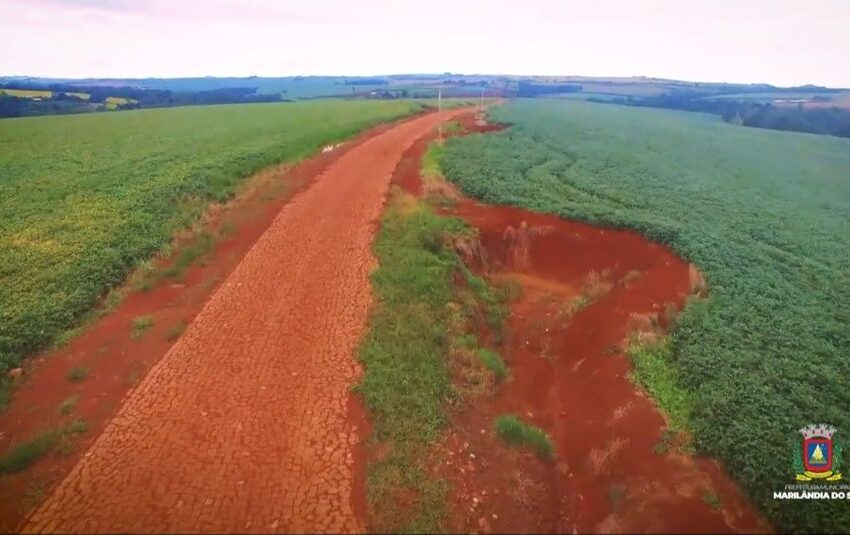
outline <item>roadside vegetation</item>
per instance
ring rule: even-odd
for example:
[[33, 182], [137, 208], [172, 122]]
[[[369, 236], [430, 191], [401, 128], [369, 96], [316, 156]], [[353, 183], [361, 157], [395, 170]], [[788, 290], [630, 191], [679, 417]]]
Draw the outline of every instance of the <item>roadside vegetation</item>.
[[44, 455], [58, 446], [60, 455], [69, 453], [76, 443], [75, 437], [88, 431], [88, 426], [84, 420], [74, 420], [69, 423], [57, 428], [48, 429], [39, 433], [27, 441], [15, 445], [0, 455], [0, 476], [19, 472], [27, 468]]
[[67, 376], [68, 380], [72, 382], [78, 382], [83, 380], [88, 377], [89, 372], [87, 368], [77, 366], [72, 368], [68, 371]]
[[772, 491], [794, 481], [791, 456], [802, 426], [823, 421], [850, 435], [850, 394], [846, 379], [850, 374], [850, 244], [850, 139], [734, 127], [714, 116], [666, 110], [618, 107], [579, 101], [516, 101], [492, 111], [492, 119], [514, 125], [503, 132], [447, 140], [441, 168], [466, 194], [492, 203], [511, 204], [606, 226], [634, 229], [668, 246], [699, 267], [706, 277], [709, 298], [693, 301], [678, 319], [667, 345], [633, 351], [637, 377], [668, 412], [672, 425], [689, 425], [697, 451], [720, 459], [779, 530], [850, 532], [850, 511], [841, 501], [773, 501]]
[[[176, 232], [193, 224], [211, 202], [226, 201], [236, 190], [242, 178], [278, 162], [292, 162], [310, 155], [323, 145], [346, 138], [367, 127], [420, 110], [422, 105], [409, 101], [326, 101], [316, 102], [160, 109], [118, 113], [28, 118], [0, 121], [0, 277], [0, 375], [4, 380], [8, 369], [20, 366], [23, 356], [50, 345], [64, 332], [82, 323], [84, 315], [114, 286], [170, 243]], [[187, 250], [166, 275], [178, 279], [187, 265], [204, 252], [210, 241], [199, 240], [198, 245]]]
[[372, 416], [374, 428], [371, 440], [372, 458], [367, 470], [367, 488], [371, 530], [426, 532], [444, 531], [447, 511], [447, 482], [434, 476], [430, 469], [432, 449], [448, 423], [448, 409], [459, 407], [490, 391], [508, 373], [498, 353], [484, 347], [476, 334], [488, 329], [498, 339], [507, 314], [505, 294], [470, 272], [457, 252], [458, 243], [476, 239], [474, 231], [457, 218], [437, 215], [431, 201], [417, 199], [393, 187], [374, 248], [380, 264], [372, 277], [376, 301], [359, 353], [365, 368], [364, 378], [357, 388]]
[[140, 339], [154, 324], [154, 319], [150, 316], [138, 316], [131, 321], [131, 337], [135, 340]]

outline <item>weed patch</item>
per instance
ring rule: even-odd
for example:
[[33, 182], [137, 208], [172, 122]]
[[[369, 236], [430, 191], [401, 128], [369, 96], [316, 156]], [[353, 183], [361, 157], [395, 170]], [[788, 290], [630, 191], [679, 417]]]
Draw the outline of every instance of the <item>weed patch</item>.
[[78, 400], [78, 396], [75, 395], [68, 398], [61, 403], [57, 408], [58, 414], [63, 415], [67, 415], [72, 413], [76, 407]]
[[140, 339], [145, 333], [149, 329], [154, 325], [154, 319], [150, 316], [140, 316], [133, 319], [131, 325], [132, 330], [131, 333], [131, 337], [135, 340]]
[[0, 457], [0, 475], [15, 473], [23, 470], [27, 468], [53, 447], [58, 440], [59, 436], [58, 430], [48, 430], [37, 435], [28, 441], [14, 446]]
[[72, 382], [78, 382], [83, 380], [88, 377], [89, 372], [87, 368], [78, 366], [77, 366], [70, 369], [67, 375], [68, 380]]
[[4, 412], [8, 407], [9, 402], [11, 398], [11, 394], [12, 386], [11, 381], [5, 377], [1, 377], [0, 380], [0, 413]]
[[508, 414], [504, 414], [497, 417], [494, 424], [494, 428], [496, 432], [504, 441], [512, 446], [531, 449], [539, 458], [548, 460], [554, 458], [554, 445], [551, 439], [543, 430], [536, 426], [525, 422], [515, 415]]
[[486, 348], [479, 348], [476, 353], [486, 368], [491, 371], [498, 380], [505, 380], [508, 376], [508, 369], [501, 356], [496, 351]]
[[702, 501], [714, 509], [721, 509], [722, 503], [718, 495], [709, 491], [705, 491], [701, 496]]
[[87, 429], [87, 424], [81, 420], [76, 420], [63, 427], [47, 430], [39, 433], [29, 440], [14, 446], [6, 452], [0, 456], [0, 475], [4, 475], [19, 472], [27, 468], [33, 464], [62, 440], [84, 433]]
[[213, 248], [215, 243], [214, 237], [208, 231], [203, 231], [189, 243], [180, 249], [178, 255], [172, 264], [163, 270], [162, 275], [166, 277], [178, 280], [182, 280], [184, 274], [187, 268]]

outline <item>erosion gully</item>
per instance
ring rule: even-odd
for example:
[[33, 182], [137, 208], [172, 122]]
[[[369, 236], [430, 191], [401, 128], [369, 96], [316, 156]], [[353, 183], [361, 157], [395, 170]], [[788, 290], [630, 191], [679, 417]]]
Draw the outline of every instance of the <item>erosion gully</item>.
[[[439, 446], [444, 463], [434, 470], [452, 483], [450, 530], [478, 532], [672, 532], [680, 533], [767, 532], [769, 527], [717, 462], [673, 451], [655, 453], [666, 425], [661, 412], [629, 379], [630, 364], [623, 345], [634, 326], [654, 323], [663, 331], [670, 308], [680, 311], [693, 289], [696, 270], [663, 246], [650, 242], [635, 232], [605, 229], [513, 207], [483, 204], [458, 194], [454, 207], [444, 210], [478, 229], [484, 253], [469, 266], [492, 280], [507, 279], [522, 287], [521, 297], [511, 303], [507, 339], [499, 349], [511, 369], [511, 379], [497, 388], [493, 396], [478, 400], [470, 407], [452, 416], [452, 429]], [[506, 447], [491, 431], [495, 416], [511, 412], [543, 428], [555, 440], [556, 460], [544, 462], [531, 454]], [[394, 182], [412, 194], [422, 195], [420, 162], [433, 136], [419, 141], [407, 151], [395, 173]], [[565, 313], [566, 306], [581, 294], [590, 274], [598, 297], [572, 315]], [[470, 115], [461, 116], [461, 136], [499, 128]]]

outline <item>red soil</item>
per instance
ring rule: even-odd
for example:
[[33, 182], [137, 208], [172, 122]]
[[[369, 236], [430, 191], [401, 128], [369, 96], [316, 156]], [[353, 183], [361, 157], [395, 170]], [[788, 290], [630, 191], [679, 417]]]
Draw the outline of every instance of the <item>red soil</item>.
[[461, 125], [463, 134], [465, 135], [473, 133], [484, 133], [503, 130], [506, 128], [505, 125], [487, 122], [484, 115], [477, 113], [468, 113], [454, 119], [455, 121]]
[[[750, 532], [770, 529], [716, 462], [673, 452], [655, 453], [666, 422], [654, 405], [628, 378], [630, 364], [621, 347], [631, 326], [657, 314], [663, 328], [666, 308], [680, 310], [692, 289], [688, 265], [665, 247], [649, 242], [637, 233], [599, 228], [517, 208], [487, 205], [462, 198], [451, 211], [478, 229], [486, 256], [477, 267], [494, 279], [510, 280], [522, 287], [522, 296], [511, 305], [507, 342], [498, 347], [511, 369], [511, 379], [496, 388], [494, 397], [477, 400], [470, 408], [454, 416], [454, 428], [441, 446], [447, 462], [438, 471], [453, 483], [451, 528], [459, 531], [536, 532]], [[556, 460], [547, 462], [505, 446], [492, 432], [494, 417], [504, 413], [514, 413], [546, 430], [555, 442]], [[571, 314], [568, 304], [584, 291], [595, 297], [589, 305]], [[406, 156], [414, 159], [425, 151], [424, 142], [409, 150]], [[719, 506], [707, 503], [719, 497]], [[408, 176], [402, 183], [416, 182]]]
[[[374, 262], [369, 252], [373, 219], [378, 216], [390, 171], [406, 146], [438, 122], [434, 113], [394, 127], [381, 126], [338, 149], [303, 162], [290, 171], [277, 170], [262, 174], [231, 208], [211, 213], [211, 229], [236, 226], [204, 259], [204, 264], [191, 267], [179, 284], [169, 281], [146, 293], [132, 292], [117, 309], [97, 322], [82, 335], [47, 358], [34, 358], [9, 410], [0, 416], [0, 445], [3, 449], [32, 435], [34, 431], [66, 421], [55, 408], [72, 394], [80, 396], [72, 418], [84, 418], [89, 425], [88, 437], [98, 437], [84, 457], [50, 455], [22, 473], [0, 479], [2, 531], [9, 531], [38, 499], [28, 488], [47, 487], [75, 467], [24, 527], [28, 530], [94, 531], [357, 529], [366, 510], [362, 454], [357, 444], [367, 424], [364, 410], [348, 392], [359, 370], [352, 357], [369, 301], [367, 273]], [[151, 314], [155, 325], [137, 341], [131, 339], [131, 318]], [[65, 376], [73, 365], [90, 368], [89, 377], [71, 384]], [[184, 336], [174, 345], [167, 334], [174, 325], [191, 322]], [[314, 186], [304, 189], [318, 173], [328, 168]], [[298, 190], [303, 190], [289, 205], [283, 206]]]

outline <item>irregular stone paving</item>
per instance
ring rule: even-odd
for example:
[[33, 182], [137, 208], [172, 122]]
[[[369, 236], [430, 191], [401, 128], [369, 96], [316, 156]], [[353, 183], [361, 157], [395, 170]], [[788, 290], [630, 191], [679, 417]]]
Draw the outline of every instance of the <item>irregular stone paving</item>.
[[[353, 449], [359, 437], [353, 423], [346, 421], [349, 392], [361, 373], [354, 351], [365, 326], [370, 299], [369, 272], [377, 265], [370, 248], [391, 174], [404, 151], [440, 121], [435, 113], [410, 120], [371, 139], [344, 155], [311, 186], [286, 206], [173, 347], [141, 382], [82, 459], [24, 524], [24, 532], [244, 532], [363, 531], [365, 520], [356, 516], [352, 507]], [[443, 112], [444, 121], [461, 112]]]

